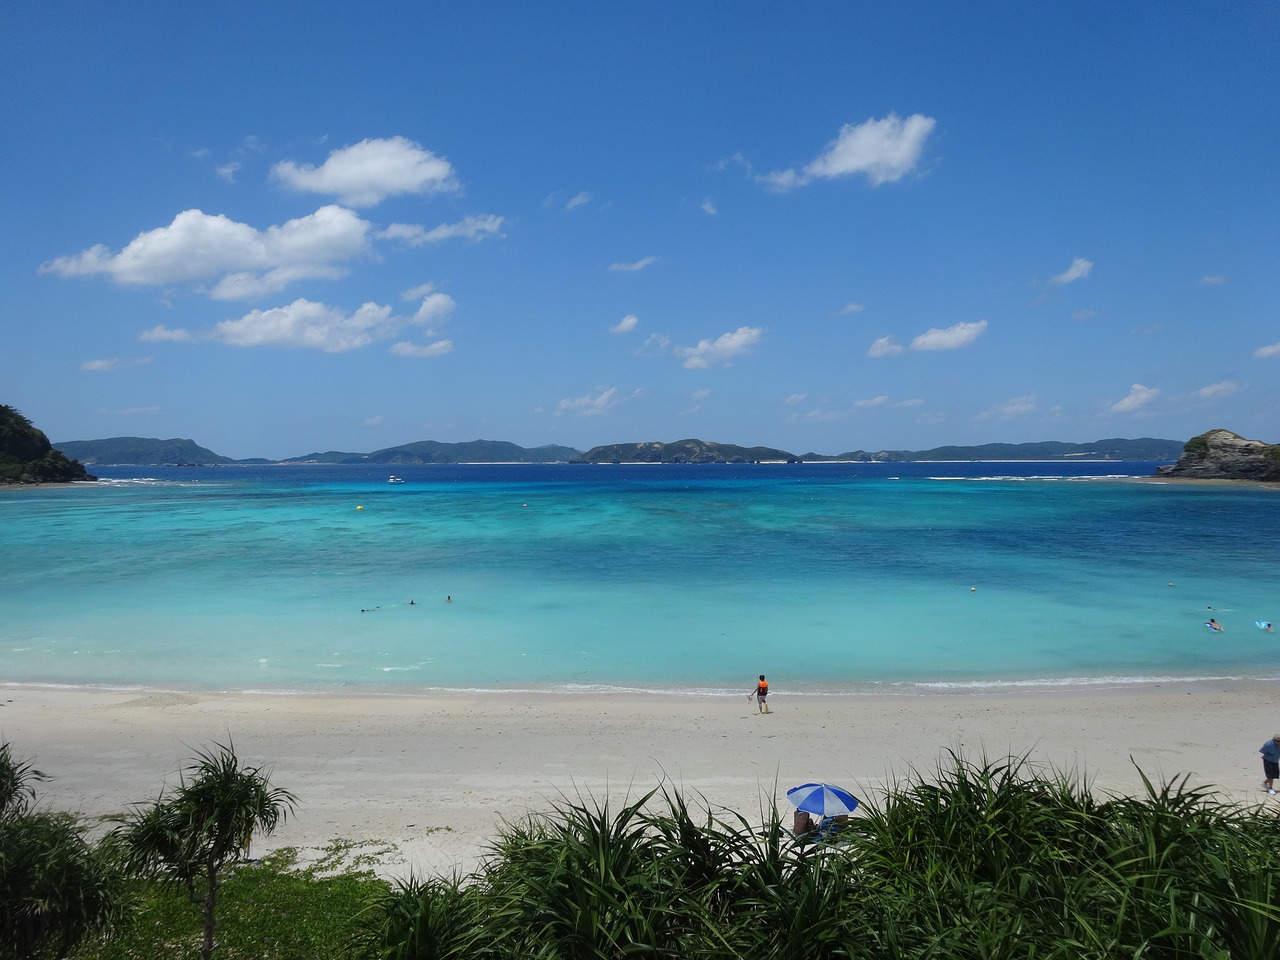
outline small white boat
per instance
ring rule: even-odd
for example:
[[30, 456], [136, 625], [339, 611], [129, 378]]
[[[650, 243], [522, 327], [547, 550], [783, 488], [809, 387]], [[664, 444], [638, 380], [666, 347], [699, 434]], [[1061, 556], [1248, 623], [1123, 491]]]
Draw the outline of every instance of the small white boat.
[[389, 483], [404, 483], [405, 481], [401, 478], [395, 475], [391, 475], [388, 480]]

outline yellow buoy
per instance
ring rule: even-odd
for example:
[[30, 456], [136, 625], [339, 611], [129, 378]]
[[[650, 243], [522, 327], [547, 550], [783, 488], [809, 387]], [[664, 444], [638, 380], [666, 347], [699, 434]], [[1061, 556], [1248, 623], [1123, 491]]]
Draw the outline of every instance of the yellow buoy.
[[364, 509], [362, 505], [358, 505], [356, 508], [357, 511], [361, 511]]

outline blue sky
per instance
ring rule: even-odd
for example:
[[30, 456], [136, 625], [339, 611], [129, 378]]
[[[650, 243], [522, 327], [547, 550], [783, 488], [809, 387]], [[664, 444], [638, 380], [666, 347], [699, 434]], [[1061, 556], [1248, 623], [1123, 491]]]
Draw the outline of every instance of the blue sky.
[[1280, 206], [1280, 7], [1273, 3], [500, 3], [86, 3], [9, 1], [0, 5], [3, 340], [0, 401], [16, 406], [56, 441], [116, 436], [189, 437], [225, 456], [281, 458], [329, 448], [361, 452], [422, 439], [574, 445], [691, 437], [822, 453], [991, 442], [1150, 436], [1183, 439], [1216, 426], [1280, 442], [1280, 314], [1277, 310]]

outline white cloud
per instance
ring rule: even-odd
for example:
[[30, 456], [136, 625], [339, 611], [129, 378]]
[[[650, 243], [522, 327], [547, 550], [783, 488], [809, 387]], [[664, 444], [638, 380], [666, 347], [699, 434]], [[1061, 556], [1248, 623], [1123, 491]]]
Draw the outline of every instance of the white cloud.
[[242, 165], [238, 161], [233, 161], [226, 164], [216, 167], [215, 171], [218, 177], [229, 183], [234, 183], [236, 176]]
[[903, 346], [895, 342], [891, 336], [885, 336], [874, 341], [866, 353], [869, 358], [878, 358], [900, 354], [905, 350]]
[[[985, 330], [988, 324], [986, 320], [974, 322], [959, 322], [949, 328], [932, 328], [914, 337], [908, 349], [915, 351], [949, 350], [962, 348], [974, 342]], [[866, 354], [868, 358], [879, 358], [901, 354], [908, 348], [898, 343], [890, 336], [885, 336], [874, 341]]]
[[1233, 395], [1241, 389], [1238, 383], [1228, 380], [1206, 386], [1196, 390], [1195, 394], [1198, 398], [1208, 400], [1226, 397]]
[[476, 243], [486, 238], [502, 238], [501, 228], [505, 218], [495, 215], [488, 214], [477, 216], [469, 216], [454, 224], [442, 224], [428, 230], [417, 224], [392, 224], [377, 233], [377, 238], [397, 240], [414, 247], [435, 243], [454, 238], [460, 238]]
[[691, 400], [699, 401], [709, 398], [712, 394], [712, 390], [708, 388], [704, 388], [693, 392], [689, 395]]
[[1009, 399], [989, 409], [978, 415], [978, 419], [1008, 419], [1033, 413], [1037, 408], [1037, 396], [1033, 393]]
[[1094, 264], [1090, 260], [1083, 258], [1075, 258], [1067, 269], [1062, 273], [1051, 278], [1052, 283], [1063, 285], [1088, 277]]
[[595, 396], [585, 396], [573, 399], [567, 398], [560, 400], [554, 412], [557, 415], [569, 413], [579, 416], [591, 416], [604, 414], [620, 401], [616, 386], [603, 390]]
[[190, 342], [193, 338], [189, 331], [181, 328], [169, 328], [162, 325], [158, 325], [142, 332], [138, 339], [144, 342]]
[[1221, 285], [1227, 282], [1226, 276], [1222, 275], [1205, 275], [1200, 277], [1198, 283], [1201, 285]]
[[369, 247], [369, 224], [347, 208], [329, 205], [312, 214], [260, 230], [222, 215], [208, 215], [197, 209], [180, 212], [169, 225], [140, 234], [116, 255], [101, 243], [77, 255], [58, 258], [40, 265], [40, 272], [70, 277], [104, 274], [123, 285], [157, 285], [203, 282], [219, 278], [208, 294], [215, 299], [234, 299], [278, 291], [297, 279], [336, 278], [345, 272], [336, 264], [363, 255]]
[[829, 179], [861, 173], [874, 185], [897, 181], [911, 171], [918, 163], [926, 140], [936, 124], [934, 119], [916, 113], [904, 120], [895, 114], [891, 113], [883, 119], [870, 119], [859, 125], [846, 124], [822, 153], [798, 172], [793, 169], [769, 173], [756, 179], [767, 188], [781, 193], [806, 185], [816, 179]]
[[368, 302], [349, 315], [337, 308], [300, 298], [287, 306], [253, 311], [237, 319], [224, 321], [214, 327], [207, 337], [234, 346], [274, 346], [284, 348], [311, 348], [333, 353], [348, 351], [366, 346], [376, 340], [394, 336], [407, 321], [391, 315], [391, 308]]
[[337, 196], [343, 203], [357, 207], [376, 205], [387, 197], [406, 194], [431, 194], [457, 191], [459, 186], [450, 163], [402, 136], [386, 139], [369, 139], [332, 151], [322, 166], [282, 161], [272, 167], [272, 176], [294, 190]]
[[615, 334], [620, 334], [633, 331], [637, 328], [638, 322], [638, 317], [634, 314], [629, 314], [624, 317], [616, 324], [609, 328], [609, 332]]
[[579, 193], [566, 202], [564, 209], [569, 212], [579, 206], [589, 203], [592, 198], [591, 193], [583, 191]]
[[1117, 413], [1133, 412], [1139, 410], [1153, 400], [1161, 392], [1157, 389], [1149, 388], [1140, 384], [1133, 384], [1128, 395], [1110, 407], [1110, 412]]
[[454, 345], [452, 340], [444, 339], [425, 345], [417, 345], [402, 341], [392, 345], [390, 351], [393, 355], [410, 357], [427, 358], [439, 356], [452, 352]]
[[1253, 357], [1258, 358], [1268, 358], [1276, 356], [1280, 356], [1280, 342], [1257, 348], [1253, 353]]
[[639, 356], [654, 356], [664, 354], [670, 344], [670, 340], [669, 336], [659, 333], [649, 335], [636, 353]]
[[807, 398], [807, 394], [794, 393], [784, 399], [784, 403], [790, 406], [794, 406], [804, 402]]
[[860, 313], [865, 310], [865, 304], [861, 303], [849, 303], [840, 309], [840, 315], [850, 315]]
[[119, 414], [129, 416], [147, 416], [154, 415], [160, 412], [160, 406], [149, 406], [126, 408], [118, 411]]
[[872, 398], [862, 399], [855, 402], [854, 406], [857, 408], [869, 408], [883, 406], [889, 404], [890, 398], [886, 395], [880, 395]]
[[948, 328], [933, 328], [915, 337], [910, 348], [917, 351], [928, 350], [944, 350], [957, 349], [968, 345], [980, 337], [987, 327], [987, 320], [974, 322], [960, 322]]
[[151, 362], [152, 357], [145, 357], [127, 360], [116, 358], [95, 359], [86, 361], [80, 365], [80, 369], [91, 372], [104, 372], [136, 366], [145, 365]]
[[635, 272], [640, 271], [658, 262], [660, 258], [657, 256], [647, 256], [637, 261], [629, 263], [625, 263], [617, 262], [610, 265], [609, 270], [616, 272]]
[[717, 215], [718, 211], [710, 197], [705, 197], [700, 204], [700, 209], [709, 216], [713, 216]]
[[1096, 316], [1096, 311], [1089, 309], [1084, 309], [1075, 311], [1070, 314], [1071, 319], [1076, 320], [1086, 320], [1091, 319]]
[[730, 365], [733, 358], [746, 352], [762, 338], [763, 328], [743, 326], [714, 339], [703, 339], [694, 347], [675, 347], [675, 353], [679, 356], [686, 358], [683, 365], [690, 369], [705, 368], [714, 364]]
[[382, 415], [377, 415], [370, 417], [361, 422], [360, 426], [365, 427], [372, 427], [381, 425], [385, 421], [385, 417]]
[[437, 292], [432, 292], [423, 297], [422, 302], [411, 319], [411, 323], [427, 327], [427, 335], [434, 335], [434, 327], [448, 318], [456, 306], [456, 302], [449, 295]]

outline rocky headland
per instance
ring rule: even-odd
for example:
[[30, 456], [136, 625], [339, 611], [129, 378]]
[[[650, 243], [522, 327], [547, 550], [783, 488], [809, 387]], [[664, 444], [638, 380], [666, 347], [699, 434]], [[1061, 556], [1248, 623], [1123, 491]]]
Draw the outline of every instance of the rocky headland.
[[1268, 444], [1258, 440], [1246, 439], [1226, 429], [1215, 429], [1194, 437], [1185, 444], [1183, 453], [1174, 464], [1160, 467], [1155, 476], [1165, 478], [1242, 480], [1260, 482], [1280, 482], [1280, 444]]
[[79, 462], [69, 459], [61, 452], [53, 448], [46, 435], [12, 406], [0, 405], [0, 484], [36, 484], [94, 480]]

